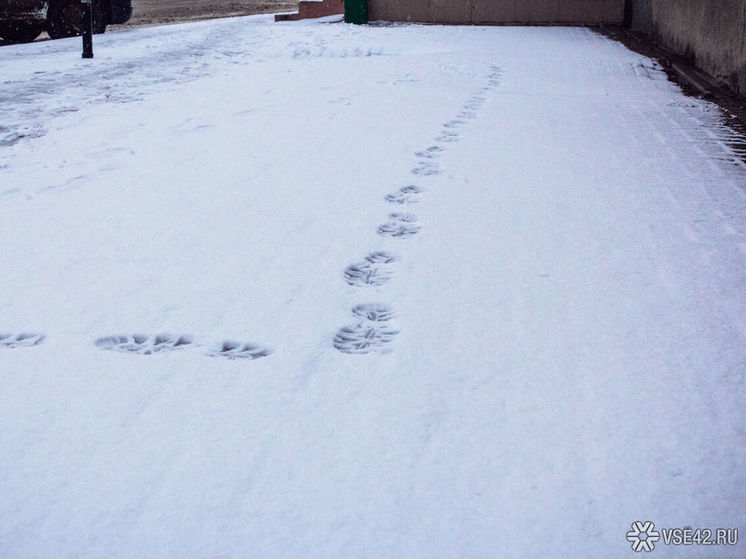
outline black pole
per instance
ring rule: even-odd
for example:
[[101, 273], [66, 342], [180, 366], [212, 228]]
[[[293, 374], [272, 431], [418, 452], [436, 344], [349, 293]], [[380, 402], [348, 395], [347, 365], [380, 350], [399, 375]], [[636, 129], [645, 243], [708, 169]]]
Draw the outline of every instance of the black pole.
[[82, 4], [82, 27], [83, 47], [82, 58], [93, 58], [93, 42], [92, 38], [93, 24], [93, 13], [91, 0], [81, 0]]

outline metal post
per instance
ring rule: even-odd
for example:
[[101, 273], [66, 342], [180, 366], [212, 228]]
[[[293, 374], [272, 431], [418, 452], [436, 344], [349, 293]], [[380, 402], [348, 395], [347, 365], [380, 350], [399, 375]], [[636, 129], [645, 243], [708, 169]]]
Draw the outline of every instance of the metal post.
[[345, 23], [362, 24], [368, 24], [368, 17], [367, 0], [345, 0]]
[[93, 59], [93, 42], [92, 38], [93, 30], [93, 19], [92, 0], [81, 0], [82, 6], [82, 33], [83, 47], [82, 58]]

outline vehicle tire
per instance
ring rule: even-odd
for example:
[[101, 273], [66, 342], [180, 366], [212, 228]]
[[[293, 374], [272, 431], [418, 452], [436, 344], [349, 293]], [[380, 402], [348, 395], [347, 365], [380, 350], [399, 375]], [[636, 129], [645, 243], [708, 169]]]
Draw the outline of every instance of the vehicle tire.
[[[82, 34], [82, 6], [80, 0], [59, 0], [50, 5], [48, 15], [48, 32], [51, 38], [55, 39], [76, 36]], [[106, 27], [107, 20], [106, 15], [99, 2], [94, 2], [93, 7], [93, 28], [95, 33], [103, 33]]]
[[10, 24], [6, 27], [0, 28], [0, 37], [11, 43], [29, 43], [35, 40], [41, 33], [42, 29], [36, 26], [19, 23], [17, 24]]
[[105, 33], [106, 28], [110, 21], [110, 16], [107, 10], [102, 6], [102, 2], [99, 0], [93, 0], [93, 34], [101, 34]]
[[105, 19], [99, 18], [97, 22], [95, 14], [94, 13], [93, 32], [95, 34], [101, 34], [105, 33], [106, 28], [107, 24]]

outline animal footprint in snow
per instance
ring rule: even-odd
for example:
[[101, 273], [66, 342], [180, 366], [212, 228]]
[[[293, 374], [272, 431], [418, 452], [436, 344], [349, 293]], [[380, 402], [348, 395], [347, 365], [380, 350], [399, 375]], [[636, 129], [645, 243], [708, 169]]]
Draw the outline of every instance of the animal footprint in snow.
[[142, 335], [110, 336], [100, 338], [95, 341], [95, 345], [103, 350], [107, 350], [144, 355], [149, 355], [166, 352], [187, 349], [196, 345], [191, 336], [172, 336], [168, 334], [159, 334], [154, 336]]
[[32, 347], [41, 344], [45, 339], [45, 335], [36, 333], [6, 334], [0, 333], [0, 348], [9, 348]]
[[449, 129], [453, 129], [458, 128], [464, 125], [465, 124], [463, 121], [459, 120], [453, 120], [443, 124], [444, 128]]
[[401, 239], [410, 237], [418, 233], [421, 229], [420, 226], [409, 224], [393, 222], [389, 222], [379, 226], [378, 231], [379, 235], [389, 237]]
[[386, 202], [401, 204], [412, 204], [420, 202], [417, 195], [423, 191], [423, 189], [414, 185], [409, 185], [399, 189], [397, 192], [389, 194], [385, 197]]
[[415, 223], [418, 219], [416, 214], [408, 212], [395, 212], [390, 214], [389, 215], [389, 219], [397, 221], [407, 223]]
[[418, 167], [413, 168], [411, 172], [416, 175], [423, 176], [428, 176], [437, 175], [441, 173], [440, 168], [438, 164], [431, 161], [422, 161], [416, 166]]
[[375, 252], [366, 256], [364, 260], [358, 263], [352, 264], [345, 269], [344, 275], [348, 284], [354, 286], [379, 286], [388, 282], [394, 274], [389, 265], [395, 261], [395, 257], [389, 253], [385, 252]]
[[365, 260], [373, 264], [379, 265], [382, 264], [388, 264], [392, 263], [396, 261], [396, 257], [392, 254], [388, 252], [384, 251], [377, 251], [372, 253], [365, 257]]
[[502, 81], [502, 77], [503, 73], [501, 69], [498, 67], [493, 66], [491, 70], [492, 70], [489, 76], [488, 83], [490, 87], [495, 87], [501, 85]]
[[340, 329], [335, 336], [333, 342], [334, 347], [343, 353], [358, 354], [366, 354], [372, 351], [385, 352], [388, 344], [392, 341], [399, 331], [386, 324], [395, 317], [395, 311], [387, 305], [371, 303], [357, 305], [351, 312], [361, 320], [355, 324], [346, 326]]
[[437, 141], [447, 143], [451, 143], [458, 142], [461, 138], [459, 134], [455, 132], [447, 130], [443, 132], [440, 136], [436, 138]]
[[472, 111], [476, 111], [480, 109], [484, 104], [485, 100], [483, 97], [479, 97], [475, 96], [470, 99], [465, 106], [465, 109]]
[[268, 356], [273, 352], [270, 349], [249, 343], [245, 343], [228, 341], [225, 341], [209, 350], [207, 355], [213, 357], [222, 357], [230, 360], [241, 359], [246, 359], [253, 360]]
[[355, 354], [366, 354], [372, 351], [385, 352], [387, 348], [386, 347], [395, 337], [400, 332], [384, 325], [367, 322], [361, 322], [354, 325], [346, 326], [340, 329], [335, 336], [333, 343], [335, 348], [344, 353]]
[[445, 151], [445, 148], [438, 146], [430, 146], [422, 151], [415, 153], [416, 157], [420, 158], [431, 159], [435, 158], [439, 156], [441, 152]]
[[353, 264], [347, 267], [345, 271], [345, 279], [349, 285], [358, 286], [379, 286], [388, 282], [391, 278], [393, 274], [390, 270], [374, 266], [368, 262], [361, 262], [363, 263]]
[[373, 322], [386, 322], [392, 320], [396, 315], [395, 311], [390, 306], [383, 304], [369, 303], [367, 304], [360, 304], [354, 307], [352, 311], [353, 314], [358, 317]]
[[393, 213], [389, 215], [390, 221], [379, 226], [378, 231], [378, 235], [396, 238], [406, 238], [415, 235], [421, 230], [420, 226], [416, 224], [417, 218], [415, 214], [407, 213]]

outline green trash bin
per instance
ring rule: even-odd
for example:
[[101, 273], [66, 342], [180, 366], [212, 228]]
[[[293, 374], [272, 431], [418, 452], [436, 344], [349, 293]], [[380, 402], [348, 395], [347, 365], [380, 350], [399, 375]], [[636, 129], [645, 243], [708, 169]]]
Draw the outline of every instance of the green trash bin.
[[355, 24], [367, 24], [368, 22], [367, 0], [345, 0], [345, 22]]

